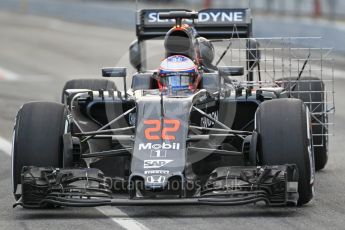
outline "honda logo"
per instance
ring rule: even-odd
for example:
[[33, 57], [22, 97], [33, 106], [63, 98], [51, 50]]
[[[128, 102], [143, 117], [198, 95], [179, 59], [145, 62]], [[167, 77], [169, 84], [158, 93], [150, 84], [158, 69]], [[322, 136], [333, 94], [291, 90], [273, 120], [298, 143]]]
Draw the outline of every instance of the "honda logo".
[[165, 176], [155, 175], [151, 176], [148, 176], [146, 180], [147, 180], [147, 183], [164, 183], [165, 181]]

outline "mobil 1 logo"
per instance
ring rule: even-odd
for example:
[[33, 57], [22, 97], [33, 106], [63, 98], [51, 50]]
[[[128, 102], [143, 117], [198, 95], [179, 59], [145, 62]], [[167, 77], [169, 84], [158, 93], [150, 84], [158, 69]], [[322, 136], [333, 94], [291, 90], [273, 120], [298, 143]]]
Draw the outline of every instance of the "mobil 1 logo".
[[166, 150], [160, 149], [152, 149], [150, 154], [150, 158], [164, 158], [168, 155], [167, 154]]

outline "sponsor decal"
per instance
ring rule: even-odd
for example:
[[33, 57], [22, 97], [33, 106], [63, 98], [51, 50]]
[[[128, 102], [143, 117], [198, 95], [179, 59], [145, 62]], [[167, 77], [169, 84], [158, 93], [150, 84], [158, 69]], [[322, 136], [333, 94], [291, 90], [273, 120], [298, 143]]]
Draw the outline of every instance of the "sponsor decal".
[[179, 150], [180, 148], [180, 143], [167, 143], [163, 142], [162, 144], [144, 143], [139, 144], [139, 150], [162, 150]]
[[178, 72], [182, 71], [187, 72], [194, 72], [196, 67], [194, 62], [190, 59], [184, 56], [180, 55], [175, 55], [167, 58], [161, 63], [160, 67], [159, 67], [161, 72], [166, 73]]
[[150, 154], [150, 158], [153, 158], [166, 157], [167, 153], [166, 154], [166, 150], [158, 149], [152, 149]]
[[[212, 127], [214, 126], [214, 122], [208, 118], [206, 117], [201, 117], [201, 126], [204, 127]], [[207, 114], [213, 118], [218, 121], [218, 111], [214, 111], [214, 112]]]
[[173, 161], [174, 160], [144, 160], [144, 169], [154, 169], [158, 168], [157, 169], [162, 167]]
[[168, 119], [164, 119], [163, 124], [164, 122], [164, 126], [162, 128], [162, 121], [160, 120], [145, 120], [143, 123], [149, 127], [146, 127], [144, 132], [146, 140], [162, 140], [160, 139], [167, 140], [175, 140], [176, 138], [177, 137], [173, 134], [179, 131], [180, 125], [180, 121], [178, 120]]
[[147, 183], [164, 183], [165, 181], [165, 176], [158, 175], [154, 175], [152, 176], [148, 176], [146, 179]]
[[244, 12], [201, 12], [198, 17], [198, 22], [240, 22], [244, 21]]
[[147, 170], [149, 171], [144, 171], [145, 176], [146, 175], [151, 174], [169, 174], [169, 171], [167, 170]]
[[[245, 12], [243, 11], [216, 11], [212, 12], [199, 12], [198, 17], [198, 23], [220, 23], [239, 22], [244, 22], [245, 20]], [[176, 20], [168, 19], [160, 19], [158, 15], [159, 15], [159, 12], [152, 12], [148, 14], [148, 20], [146, 20], [150, 23], [166, 23], [173, 22]], [[192, 20], [189, 20], [185, 19], [186, 22], [192, 22]]]
[[173, 55], [175, 56], [171, 56], [167, 58], [168, 61], [180, 63], [181, 62], [185, 62], [190, 60], [190, 59], [184, 56], [180, 55]]

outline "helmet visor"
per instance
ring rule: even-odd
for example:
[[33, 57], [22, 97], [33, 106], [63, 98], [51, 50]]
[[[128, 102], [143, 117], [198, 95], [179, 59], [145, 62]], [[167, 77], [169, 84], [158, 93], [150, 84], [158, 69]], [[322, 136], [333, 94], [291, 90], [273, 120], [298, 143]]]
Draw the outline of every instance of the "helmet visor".
[[193, 82], [192, 83], [193, 78], [191, 76], [175, 75], [165, 76], [165, 82], [167, 87], [172, 89], [177, 90], [189, 89]]

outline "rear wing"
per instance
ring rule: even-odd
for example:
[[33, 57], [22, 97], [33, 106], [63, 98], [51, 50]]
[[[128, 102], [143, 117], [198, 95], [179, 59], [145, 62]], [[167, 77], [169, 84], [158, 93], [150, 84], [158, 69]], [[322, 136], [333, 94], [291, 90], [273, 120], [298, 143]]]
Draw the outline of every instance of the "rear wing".
[[[194, 21], [185, 19], [184, 22], [191, 25], [195, 28], [199, 35], [208, 39], [233, 38], [248, 38], [252, 37], [252, 18], [250, 9], [207, 9], [199, 11], [198, 19]], [[173, 11], [188, 11], [190, 10], [178, 9], [145, 9], [137, 12], [136, 19], [136, 33], [139, 41], [142, 41], [154, 38], [164, 37], [165, 35], [175, 24], [175, 20], [163, 20], [159, 18], [159, 13]]]

